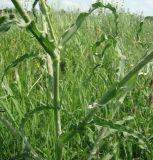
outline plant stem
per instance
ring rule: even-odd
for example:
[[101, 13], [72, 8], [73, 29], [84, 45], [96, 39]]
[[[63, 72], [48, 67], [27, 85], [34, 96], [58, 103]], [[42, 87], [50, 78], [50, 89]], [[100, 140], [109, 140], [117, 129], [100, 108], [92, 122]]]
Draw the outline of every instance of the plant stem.
[[[58, 55], [57, 58], [52, 61], [51, 57], [48, 54], [47, 57], [48, 64], [47, 62], [48, 67], [49, 79], [50, 92], [52, 95], [52, 77], [53, 79], [53, 92], [54, 98], [53, 96], [54, 104], [54, 118], [55, 136], [55, 159], [57, 160], [61, 160], [62, 158], [62, 147], [59, 143], [59, 137], [61, 134], [61, 127], [60, 110], [60, 105], [59, 88], [59, 69], [60, 57], [59, 52], [55, 55]], [[46, 5], [46, 0], [41, 0], [39, 4], [40, 4], [40, 9], [42, 13], [43, 25], [43, 32], [44, 30], [47, 35], [48, 31], [48, 27], [49, 27], [50, 37], [51, 35], [51, 40], [55, 41], [56, 44], [55, 34], [54, 36], [53, 28], [51, 22], [50, 15], [49, 17], [48, 9]], [[53, 74], [52, 76], [52, 72], [53, 70]], [[56, 49], [55, 52], [57, 51]]]
[[53, 69], [54, 85], [54, 105], [55, 109], [54, 110], [54, 115], [55, 131], [56, 140], [55, 149], [55, 159], [57, 160], [61, 160], [62, 158], [62, 147], [59, 143], [59, 138], [61, 134], [61, 126], [60, 111], [60, 105], [59, 90], [59, 68], [60, 58], [57, 59], [53, 61], [53, 65], [54, 71]]
[[[46, 55], [47, 63], [48, 74], [49, 84], [49, 94], [51, 99], [53, 99], [52, 95], [53, 89], [53, 63], [50, 55], [48, 54]], [[48, 34], [48, 23], [47, 23], [45, 14], [43, 14], [43, 11], [46, 9], [43, 9], [42, 3], [43, 2], [39, 1], [39, 6], [42, 13], [42, 17], [41, 15], [42, 21], [42, 29], [45, 34]]]
[[45, 50], [52, 58], [53, 59], [57, 59], [55, 58], [59, 55], [56, 55], [54, 51], [55, 51], [55, 47], [54, 42], [52, 42], [46, 37], [48, 36], [44, 37], [44, 34], [39, 31], [36, 26], [34, 22], [32, 20], [32, 23], [30, 18], [21, 5], [18, 0], [11, 0], [15, 7], [17, 9], [21, 16], [27, 24], [28, 23], [29, 23], [28, 27], [27, 27], [34, 36]]
[[119, 91], [121, 87], [123, 87], [126, 83], [128, 81], [143, 67], [152, 59], [153, 59], [153, 52], [150, 53], [141, 59], [141, 61], [126, 75], [120, 82], [116, 83], [111, 87], [109, 89], [102, 97], [101, 99], [97, 101], [97, 104], [89, 113], [79, 124], [78, 126], [71, 131], [66, 134], [61, 135], [60, 140], [62, 144], [66, 143], [76, 135], [76, 133], [80, 132], [81, 130], [85, 128], [85, 127], [95, 114], [107, 103], [116, 96], [118, 91]]
[[[34, 22], [31, 22], [31, 20], [27, 13], [25, 11], [20, 4], [18, 0], [11, 0], [14, 5], [26, 23], [29, 23], [29, 26], [27, 27], [35, 37], [45, 50], [51, 57], [53, 61], [53, 68], [54, 88], [54, 105], [55, 109], [54, 111], [55, 129], [56, 142], [55, 149], [55, 156], [56, 160], [61, 160], [62, 158], [62, 147], [59, 142], [59, 137], [61, 134], [61, 128], [60, 111], [60, 106], [59, 89], [59, 68], [60, 58], [59, 54], [55, 48], [54, 41], [55, 41], [55, 37], [54, 37], [52, 28], [50, 28], [51, 35], [54, 40], [53, 42], [48, 39], [47, 36], [45, 38], [44, 36], [37, 28]], [[51, 25], [51, 21], [49, 21], [49, 16], [47, 21], [49, 26], [49, 27], [53, 27]]]
[[41, 0], [40, 3], [40, 8], [43, 8], [41, 10], [43, 15], [44, 15], [46, 20], [48, 24], [49, 32], [50, 32], [51, 40], [54, 40], [56, 44], [57, 42], [56, 38], [54, 32], [54, 31], [51, 20], [50, 15], [50, 11], [47, 5], [47, 4], [46, 0]]
[[14, 5], [22, 17], [26, 23], [30, 22], [31, 20], [27, 13], [25, 11], [22, 7], [18, 0], [11, 0]]

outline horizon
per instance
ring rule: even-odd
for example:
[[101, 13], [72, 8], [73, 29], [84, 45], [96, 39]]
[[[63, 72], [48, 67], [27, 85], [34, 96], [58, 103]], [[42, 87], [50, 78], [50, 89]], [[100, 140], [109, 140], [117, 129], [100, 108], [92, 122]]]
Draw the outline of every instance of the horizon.
[[[130, 0], [113, 0], [113, 2], [117, 4], [122, 7], [125, 11], [130, 11], [131, 13], [142, 14], [145, 16], [152, 16], [153, 14], [153, 9], [152, 11], [153, 5], [153, 0], [134, 0], [136, 1]], [[49, 0], [49, 4], [50, 4], [56, 9], [63, 9], [68, 11], [73, 10], [80, 9], [80, 11], [86, 11], [90, 8], [91, 4], [95, 2], [95, 0]], [[14, 8], [13, 3], [12, 5], [11, 0], [1, 0], [0, 4], [0, 8], [3, 9], [8, 7], [9, 8]], [[27, 8], [32, 8], [30, 7], [32, 3], [28, 1], [31, 1], [29, 0], [24, 0], [27, 1], [26, 4]], [[112, 0], [105, 0], [105, 3], [109, 3], [110, 1], [112, 2]]]

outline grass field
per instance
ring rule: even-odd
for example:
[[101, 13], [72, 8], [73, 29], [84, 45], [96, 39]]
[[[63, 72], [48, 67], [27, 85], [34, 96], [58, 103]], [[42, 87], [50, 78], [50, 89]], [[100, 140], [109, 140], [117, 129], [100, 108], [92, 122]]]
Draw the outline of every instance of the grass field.
[[[104, 51], [107, 41], [93, 49], [94, 44], [99, 40], [103, 32], [107, 35], [115, 35], [115, 28], [113, 15], [108, 13], [102, 13], [98, 16], [92, 15], [84, 22], [82, 26], [76, 34], [61, 51], [60, 92], [60, 102], [62, 107], [61, 114], [63, 133], [75, 127], [83, 117], [88, 113], [90, 109], [89, 105], [97, 99], [101, 98], [111, 85], [119, 80], [138, 62], [140, 58], [146, 55], [148, 51], [152, 51], [153, 47], [152, 42], [153, 33], [152, 29], [153, 23], [150, 19], [144, 22], [143, 30], [140, 34], [140, 39], [145, 45], [140, 45], [137, 40], [137, 31], [144, 16], [134, 15], [119, 10], [117, 46], [112, 45]], [[25, 124], [24, 129], [25, 134], [36, 152], [46, 160], [50, 160], [54, 159], [54, 120], [52, 111], [46, 107], [53, 103], [48, 90], [48, 76], [47, 72], [45, 51], [40, 47], [34, 37], [24, 29], [13, 27], [10, 31], [4, 34], [0, 33], [0, 67], [1, 77], [5, 74], [0, 89], [0, 108], [6, 112], [0, 112], [0, 116], [4, 116], [14, 128], [19, 128], [27, 115], [29, 118]], [[98, 125], [91, 124], [81, 131], [65, 145], [63, 153], [64, 160], [85, 160], [89, 159], [98, 160], [124, 160], [151, 160], [153, 156], [153, 129], [152, 125], [153, 121], [153, 106], [151, 100], [151, 96], [153, 89], [153, 85], [150, 83], [153, 78], [153, 69], [152, 64], [148, 64], [123, 87], [120, 90], [116, 97], [103, 107], [93, 118], [100, 118], [104, 119], [103, 125]], [[27, 160], [27, 151], [21, 138], [12, 134], [14, 129], [10, 132], [3, 123], [0, 123], [0, 160]], [[55, 12], [53, 18], [55, 31], [57, 35], [61, 35], [77, 17], [78, 13]], [[11, 62], [25, 54], [30, 55], [28, 59], [17, 65]], [[46, 109], [30, 117], [30, 111], [42, 107]], [[11, 64], [10, 69], [5, 69]]]

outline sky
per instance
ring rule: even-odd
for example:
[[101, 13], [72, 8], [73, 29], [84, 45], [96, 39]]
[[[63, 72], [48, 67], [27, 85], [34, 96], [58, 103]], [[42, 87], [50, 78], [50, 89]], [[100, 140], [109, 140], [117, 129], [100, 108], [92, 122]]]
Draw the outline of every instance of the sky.
[[[153, 0], [104, 0], [102, 1], [109, 2], [118, 2], [119, 5], [122, 5], [125, 10], [131, 10], [129, 11], [133, 13], [137, 13], [139, 14], [143, 13], [143, 15], [148, 16], [153, 16]], [[48, 1], [56, 7], [56, 8], [63, 9], [61, 8], [70, 10], [71, 9], [75, 9], [80, 8], [80, 10], [85, 11], [87, 11], [91, 5], [95, 0], [50, 0]], [[11, 0], [0, 0], [0, 8], [11, 7]], [[28, 3], [30, 5], [29, 1], [31, 0], [24, 0], [27, 1]]]

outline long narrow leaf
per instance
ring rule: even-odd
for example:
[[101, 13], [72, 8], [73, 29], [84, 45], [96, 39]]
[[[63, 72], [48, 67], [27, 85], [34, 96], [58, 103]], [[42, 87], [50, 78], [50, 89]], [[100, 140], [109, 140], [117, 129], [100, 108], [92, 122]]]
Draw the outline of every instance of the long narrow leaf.
[[149, 16], [145, 17], [140, 23], [137, 31], [137, 41], [140, 41], [140, 34], [142, 31], [144, 23], [146, 20], [153, 20], [153, 16]]
[[120, 124], [121, 121], [114, 123], [110, 120], [108, 120], [97, 117], [97, 118], [94, 119], [93, 122], [95, 125], [100, 125], [98, 126], [106, 127], [116, 130], [117, 132], [121, 132], [126, 133], [130, 136], [132, 136], [132, 137], [137, 139], [145, 144], [146, 139], [145, 138], [141, 133], [130, 128], [122, 124]]
[[[101, 132], [100, 133], [95, 141], [92, 149], [90, 153], [89, 157], [91, 157], [91, 158], [89, 158], [90, 160], [93, 158], [92, 157], [94, 157], [101, 146], [102, 142], [105, 138], [107, 138], [111, 135], [115, 134], [119, 131], [117, 130], [116, 130], [113, 128], [107, 126], [105, 127], [101, 126], [102, 128]], [[115, 124], [122, 125], [123, 125], [128, 122], [135, 119], [133, 118], [135, 117], [130, 116], [126, 116], [128, 117], [125, 117], [121, 120], [120, 121], [116, 121]], [[112, 156], [115, 154], [111, 154]], [[114, 123], [113, 121], [112, 123]]]
[[55, 109], [53, 107], [49, 106], [41, 106], [39, 107], [38, 107], [26, 113], [22, 119], [19, 127], [21, 131], [22, 130], [23, 130], [26, 123], [31, 117], [37, 113], [41, 112], [42, 111], [53, 109]]
[[35, 57], [39, 54], [31, 53], [29, 54], [25, 54], [15, 60], [9, 65], [6, 67], [2, 76], [2, 82], [4, 78], [4, 77], [8, 72], [10, 69], [16, 66], [21, 63], [25, 60], [31, 58]]
[[104, 3], [98, 2], [91, 5], [93, 6], [90, 8], [88, 12], [81, 13], [78, 17], [75, 23], [71, 25], [71, 26], [62, 36], [60, 40], [60, 44], [59, 42], [60, 46], [61, 46], [65, 45], [68, 40], [74, 35], [81, 26], [82, 24], [89, 15], [94, 11], [99, 8], [106, 8], [111, 10], [114, 14], [117, 20], [118, 14], [117, 16], [116, 10], [112, 5], [108, 3], [107, 5], [102, 4]]

